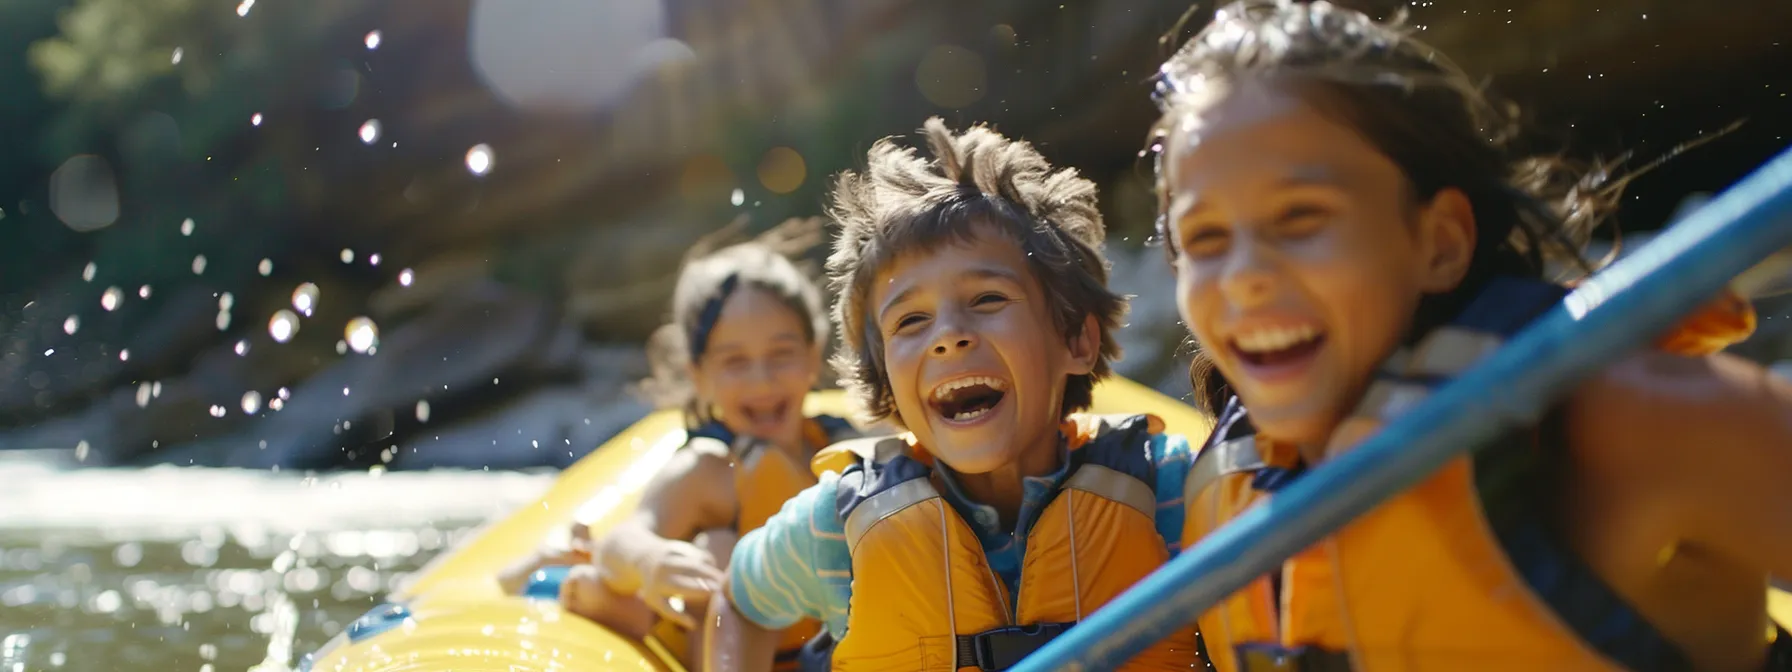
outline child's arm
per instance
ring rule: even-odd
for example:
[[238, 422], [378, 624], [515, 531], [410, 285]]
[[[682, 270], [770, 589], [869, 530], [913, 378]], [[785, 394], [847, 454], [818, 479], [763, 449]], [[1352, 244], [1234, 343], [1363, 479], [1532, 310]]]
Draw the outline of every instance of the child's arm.
[[822, 620], [828, 617], [834, 596], [818, 570], [829, 567], [850, 567], [850, 555], [834, 505], [839, 476], [829, 471], [813, 486], [792, 497], [765, 525], [743, 536], [735, 547], [729, 568], [724, 599], [711, 598], [705, 654], [706, 670], [769, 670], [781, 630], [807, 618]]
[[730, 524], [735, 510], [733, 478], [726, 447], [717, 442], [699, 439], [679, 451], [649, 483], [637, 510], [593, 543], [592, 558], [609, 589], [624, 595], [639, 595], [646, 604], [663, 617], [695, 629], [695, 618], [671, 606], [672, 597], [699, 608], [721, 584], [722, 569], [710, 553], [686, 541], [702, 530]]
[[1612, 368], [1577, 392], [1569, 407], [1569, 430], [1579, 468], [1594, 473], [1600, 487], [1644, 488], [1652, 505], [1658, 503], [1661, 534], [1670, 542], [1685, 542], [1744, 566], [1778, 576], [1792, 576], [1792, 384], [1745, 360], [1725, 355], [1691, 358], [1651, 353], [1634, 357]]
[[706, 621], [706, 631], [702, 670], [726, 670], [736, 672], [768, 672], [772, 667], [780, 635], [778, 631], [762, 628], [736, 610], [727, 596], [732, 588], [726, 588], [712, 596]]

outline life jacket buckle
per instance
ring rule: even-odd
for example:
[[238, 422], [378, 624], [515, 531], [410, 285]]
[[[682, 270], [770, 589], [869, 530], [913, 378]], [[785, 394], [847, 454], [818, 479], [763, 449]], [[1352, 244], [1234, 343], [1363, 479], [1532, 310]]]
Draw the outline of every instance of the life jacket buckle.
[[998, 628], [974, 635], [959, 637], [960, 664], [972, 661], [979, 669], [993, 672], [1008, 669], [1070, 628], [1073, 623], [1039, 623], [1029, 625]]

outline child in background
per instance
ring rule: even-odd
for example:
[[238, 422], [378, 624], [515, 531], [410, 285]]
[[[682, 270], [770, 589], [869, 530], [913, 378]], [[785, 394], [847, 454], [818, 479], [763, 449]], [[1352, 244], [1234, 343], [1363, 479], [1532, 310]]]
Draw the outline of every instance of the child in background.
[[[1576, 262], [1590, 228], [1616, 200], [1616, 190], [1566, 172], [1558, 160], [1523, 160], [1508, 152], [1513, 120], [1447, 59], [1396, 28], [1324, 2], [1247, 0], [1220, 7], [1212, 24], [1161, 67], [1159, 169], [1163, 232], [1175, 267], [1181, 312], [1202, 350], [1194, 372], [1198, 396], [1220, 420], [1187, 481], [1185, 543], [1193, 544], [1314, 465], [1344, 451], [1562, 300], [1566, 289], [1542, 279], [1546, 256]], [[1749, 304], [1729, 296], [1660, 341], [1582, 383], [1540, 422], [1446, 466], [1199, 617], [1207, 651], [1219, 670], [1792, 670], [1792, 639], [1770, 627], [1765, 605], [1767, 577], [1792, 574], [1792, 385], [1748, 361], [1712, 353], [1753, 329]]]
[[[934, 118], [924, 128], [931, 161], [885, 139], [872, 148], [865, 172], [844, 174], [836, 186], [832, 214], [843, 228], [827, 265], [844, 344], [835, 362], [862, 408], [909, 431], [904, 437], [849, 442], [823, 454], [852, 464], [793, 498], [768, 524], [744, 536], [734, 551], [726, 592], [712, 601], [709, 669], [758, 670], [769, 664], [776, 631], [807, 619], [822, 620], [837, 643], [829, 658], [808, 659], [806, 669], [913, 670], [1006, 669], [1165, 562], [1178, 548], [1181, 483], [1188, 467], [1188, 444], [1147, 415], [1116, 421], [1077, 415], [1119, 351], [1113, 337], [1126, 303], [1109, 289], [1094, 185], [1069, 170], [1054, 170], [1033, 148], [981, 127], [955, 134]], [[1141, 655], [1130, 669], [1188, 669], [1200, 663], [1193, 628]]]
[[[598, 539], [573, 542], [590, 557], [571, 572], [562, 587], [561, 601], [569, 609], [629, 636], [654, 635], [689, 666], [697, 646], [685, 637], [720, 584], [734, 538], [763, 524], [789, 497], [816, 482], [808, 465], [817, 450], [856, 433], [847, 421], [827, 416], [803, 417], [804, 398], [816, 384], [830, 330], [819, 288], [785, 256], [813, 246], [821, 237], [820, 220], [792, 220], [751, 242], [703, 253], [715, 244], [701, 240], [681, 273], [673, 299], [673, 321], [657, 332], [648, 348], [656, 375], [642, 387], [663, 407], [683, 408], [690, 440], [650, 482], [636, 511]], [[792, 622], [777, 635], [779, 656], [789, 657], [820, 630], [817, 622]], [[505, 579], [518, 585], [542, 562], [538, 561], [511, 570]]]

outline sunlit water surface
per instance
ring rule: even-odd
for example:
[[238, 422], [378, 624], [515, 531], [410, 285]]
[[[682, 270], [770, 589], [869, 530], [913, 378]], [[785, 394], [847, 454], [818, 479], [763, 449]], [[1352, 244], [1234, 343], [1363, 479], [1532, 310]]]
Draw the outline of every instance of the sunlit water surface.
[[0, 672], [35, 670], [286, 670], [374, 604], [406, 576], [485, 522], [539, 497], [553, 477], [549, 474], [481, 472], [355, 473], [310, 476], [216, 469], [71, 470], [32, 456], [0, 454]]

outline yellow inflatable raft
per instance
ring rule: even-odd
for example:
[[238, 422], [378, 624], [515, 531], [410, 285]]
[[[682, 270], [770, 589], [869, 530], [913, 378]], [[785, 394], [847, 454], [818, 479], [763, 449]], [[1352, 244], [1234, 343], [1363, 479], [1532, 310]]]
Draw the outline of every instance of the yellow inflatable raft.
[[[574, 521], [587, 523], [594, 535], [601, 534], [635, 506], [647, 481], [685, 440], [678, 413], [667, 411], [651, 414], [564, 472], [552, 488], [538, 501], [487, 527], [460, 547], [437, 558], [386, 604], [373, 609], [300, 664], [301, 672], [532, 672], [642, 670], [681, 672], [672, 661], [639, 642], [627, 639], [561, 610], [556, 601], [505, 595], [495, 579], [502, 570], [534, 551], [552, 535], [565, 535]], [[1129, 380], [1111, 379], [1096, 388], [1093, 413], [1153, 413], [1164, 419], [1169, 432], [1182, 433], [1197, 443], [1211, 430], [1208, 420], [1188, 406]], [[845, 396], [837, 391], [812, 393], [806, 404], [809, 414], [847, 415]], [[1792, 595], [1774, 590], [1770, 607], [1779, 622], [1792, 624]]]
[[[322, 672], [513, 672], [651, 670], [678, 672], [670, 663], [640, 643], [622, 637], [560, 609], [557, 602], [506, 595], [495, 580], [501, 570], [536, 550], [551, 535], [565, 535], [574, 521], [586, 523], [594, 535], [601, 534], [635, 506], [647, 481], [685, 440], [679, 414], [665, 411], [651, 414], [568, 469], [541, 499], [483, 530], [423, 569], [407, 587], [354, 623], [301, 664], [301, 669]], [[1096, 388], [1093, 413], [1153, 413], [1164, 419], [1168, 430], [1201, 440], [1210, 428], [1207, 419], [1184, 404], [1131, 381], [1113, 378]], [[810, 414], [848, 415], [845, 396], [837, 390], [813, 393], [805, 404]]]

